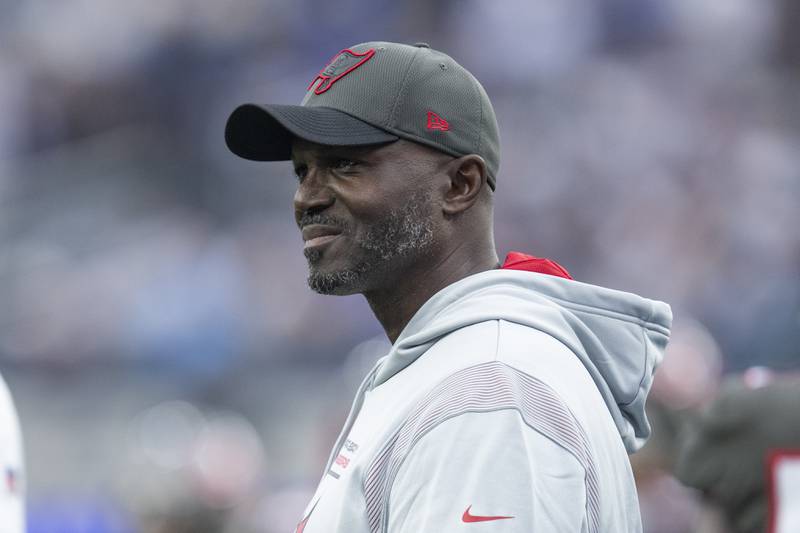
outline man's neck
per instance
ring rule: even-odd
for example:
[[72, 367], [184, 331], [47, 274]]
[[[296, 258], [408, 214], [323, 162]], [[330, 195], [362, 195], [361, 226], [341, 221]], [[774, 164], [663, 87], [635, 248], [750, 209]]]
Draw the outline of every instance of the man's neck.
[[413, 316], [431, 297], [442, 289], [464, 278], [477, 273], [497, 268], [499, 261], [493, 247], [480, 254], [476, 254], [474, 250], [467, 250], [463, 246], [453, 250], [437, 262], [404, 273], [403, 278], [398, 280], [390, 287], [379, 290], [365, 292], [364, 295], [377, 319], [383, 327], [390, 341], [394, 343]]

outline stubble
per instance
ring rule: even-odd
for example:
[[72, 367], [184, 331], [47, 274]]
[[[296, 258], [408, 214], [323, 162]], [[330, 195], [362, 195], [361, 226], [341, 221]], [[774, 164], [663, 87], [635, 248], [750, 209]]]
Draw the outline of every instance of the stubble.
[[[420, 257], [430, 250], [435, 241], [435, 235], [432, 217], [432, 205], [428, 195], [421, 191], [411, 197], [405, 205], [392, 210], [381, 220], [373, 225], [361, 236], [355, 240], [359, 262], [351, 267], [334, 271], [324, 271], [318, 267], [323, 253], [313, 248], [303, 251], [309, 265], [308, 285], [311, 289], [321, 294], [351, 294], [362, 292], [372, 278], [387, 274], [402, 259], [405, 263], [409, 258]], [[340, 221], [321, 215], [314, 215], [308, 223], [325, 223], [341, 228], [346, 235], [350, 228], [343, 226]]]

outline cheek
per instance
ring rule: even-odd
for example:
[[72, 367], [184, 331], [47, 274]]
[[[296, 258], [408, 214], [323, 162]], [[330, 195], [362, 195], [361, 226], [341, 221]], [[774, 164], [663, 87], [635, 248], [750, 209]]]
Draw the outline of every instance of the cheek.
[[364, 190], [357, 195], [353, 195], [344, 203], [354, 230], [358, 231], [365, 226], [372, 226], [384, 219], [397, 205], [397, 201], [382, 191]]
[[384, 166], [369, 174], [347, 184], [347, 188], [342, 188], [339, 197], [355, 231], [362, 231], [366, 227], [378, 225], [398, 211], [405, 211], [411, 203], [426, 210], [432, 194], [431, 177], [428, 172], [422, 177], [417, 167], [420, 165], [409, 162], [399, 163]]

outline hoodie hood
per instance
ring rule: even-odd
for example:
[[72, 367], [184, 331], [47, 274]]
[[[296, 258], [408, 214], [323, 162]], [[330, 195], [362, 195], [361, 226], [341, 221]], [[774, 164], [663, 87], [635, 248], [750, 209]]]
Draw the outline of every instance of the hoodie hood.
[[646, 299], [633, 294], [574, 281], [568, 278], [528, 271], [500, 269], [484, 272], [467, 277], [441, 290], [423, 305], [406, 326], [375, 372], [370, 387], [377, 387], [417, 359], [441, 338], [458, 329], [489, 320], [503, 320], [531, 327], [547, 333], [568, 347], [585, 366], [603, 397], [628, 452], [632, 453], [642, 447], [651, 433], [645, 413], [645, 401], [651, 386], [655, 369], [661, 360], [668, 340], [672, 317], [670, 307], [662, 302]]

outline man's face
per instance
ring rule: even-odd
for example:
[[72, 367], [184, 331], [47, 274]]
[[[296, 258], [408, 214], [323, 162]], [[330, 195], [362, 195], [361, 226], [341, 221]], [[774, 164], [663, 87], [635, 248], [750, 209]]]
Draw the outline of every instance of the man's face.
[[407, 269], [426, 260], [436, 243], [438, 221], [441, 217], [434, 200], [434, 177], [451, 157], [404, 140], [384, 145], [363, 147], [330, 147], [299, 140], [293, 144], [292, 159], [299, 183], [294, 200], [295, 218], [305, 241], [304, 252], [309, 264], [309, 287], [322, 294], [354, 294], [387, 288]]

